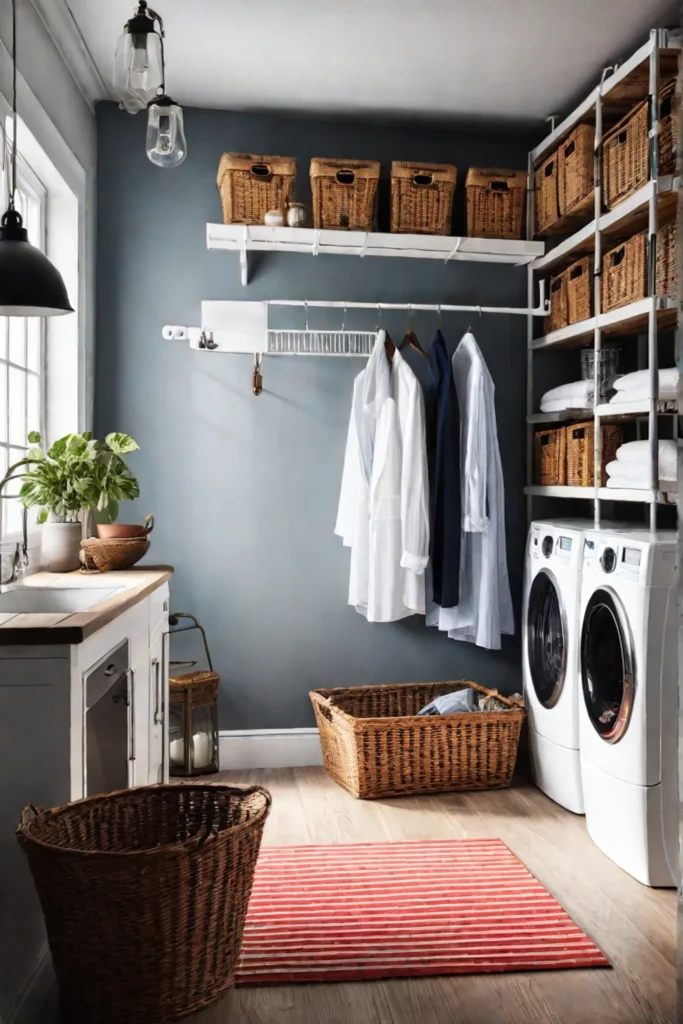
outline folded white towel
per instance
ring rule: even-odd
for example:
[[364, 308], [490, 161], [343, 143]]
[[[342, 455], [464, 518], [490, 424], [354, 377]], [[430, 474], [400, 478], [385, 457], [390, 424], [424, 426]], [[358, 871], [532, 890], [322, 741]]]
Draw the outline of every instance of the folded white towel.
[[568, 399], [581, 398], [585, 400], [592, 396], [594, 383], [593, 380], [581, 380], [561, 385], [546, 392], [542, 397], [541, 402], [563, 399]]
[[[649, 399], [649, 388], [625, 391], [617, 391], [610, 400], [610, 404], [641, 403], [645, 406]], [[659, 388], [659, 400], [664, 401], [675, 401], [677, 398], [677, 388]]]
[[[649, 488], [649, 484], [643, 478], [631, 479], [630, 477], [612, 476], [607, 479], [606, 484], [607, 488], [631, 490], [645, 490]], [[676, 481], [661, 479], [659, 483], [659, 490], [664, 491], [671, 491], [676, 489]]]
[[541, 403], [540, 408], [541, 412], [556, 412], [571, 409], [592, 409], [592, 397], [587, 401], [579, 397], [573, 398], [567, 398], [548, 401], [544, 399]]
[[[624, 462], [617, 459], [608, 463], [605, 468], [608, 477], [617, 478], [624, 480], [636, 481], [641, 480], [646, 481], [648, 476], [648, 467], [647, 463], [639, 462]], [[660, 465], [660, 478], [675, 482], [676, 477], [669, 472], [669, 466], [663, 469]], [[645, 482], [642, 486], [648, 486]]]
[[[613, 386], [619, 392], [623, 391], [636, 392], [642, 391], [647, 394], [649, 390], [649, 370], [641, 370], [624, 375], [616, 380]], [[659, 369], [659, 391], [667, 390], [676, 392], [678, 387], [678, 368]]]
[[[643, 440], [624, 443], [617, 449], [616, 456], [617, 462], [627, 465], [634, 464], [641, 466], [647, 466], [649, 459], [649, 440]], [[659, 454], [658, 452], [660, 477], [673, 480], [677, 479], [678, 446], [675, 440], [659, 440]]]

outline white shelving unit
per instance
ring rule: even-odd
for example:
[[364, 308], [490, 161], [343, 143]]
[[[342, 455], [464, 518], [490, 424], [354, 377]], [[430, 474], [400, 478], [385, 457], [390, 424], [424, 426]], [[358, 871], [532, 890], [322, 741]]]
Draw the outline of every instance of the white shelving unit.
[[454, 261], [466, 261], [518, 265], [527, 265], [541, 257], [546, 249], [543, 241], [523, 240], [517, 241], [433, 235], [418, 235], [322, 229], [214, 224], [210, 222], [207, 226], [207, 248], [239, 253], [242, 285], [247, 286], [249, 277], [248, 254], [252, 251], [280, 253], [293, 252], [316, 256], [329, 254], [362, 257], [385, 257], [442, 260], [445, 264]]
[[[668, 413], [674, 417], [674, 438], [678, 436], [676, 403], [659, 401], [658, 338], [661, 331], [677, 327], [678, 304], [675, 300], [654, 294], [655, 268], [648, 266], [648, 297], [606, 314], [601, 311], [601, 256], [618, 239], [647, 228], [649, 236], [649, 254], [656, 253], [658, 221], [676, 209], [680, 184], [679, 178], [658, 176], [658, 92], [662, 81], [676, 74], [681, 37], [665, 30], [653, 30], [647, 42], [611, 74], [604, 72], [602, 83], [529, 154], [529, 181], [533, 184], [535, 168], [548, 153], [557, 148], [579, 122], [595, 125], [594, 196], [546, 233], [562, 233], [573, 227], [573, 232], [528, 266], [528, 294], [533, 297], [537, 277], [549, 275], [585, 253], [594, 254], [594, 317], [535, 338], [533, 319], [528, 317], [527, 378], [527, 498], [529, 519], [533, 518], [534, 498], [583, 499], [592, 503], [595, 526], [601, 524], [601, 502], [635, 502], [649, 508], [648, 517], [651, 530], [656, 528], [658, 504], [675, 503], [675, 495], [659, 492], [658, 417]], [[604, 337], [635, 335], [647, 334], [647, 364], [651, 398], [626, 405], [599, 404], [593, 409], [544, 414], [534, 409], [534, 357], [541, 351], [586, 345], [592, 340], [596, 358], [595, 392], [598, 396], [598, 357]], [[650, 106], [650, 174], [648, 183], [610, 212], [603, 212], [601, 151], [604, 119], [614, 123], [646, 97]], [[533, 485], [533, 437], [540, 424], [579, 422], [592, 418], [595, 426], [595, 486], [589, 488], [564, 486], [548, 487]], [[647, 419], [650, 457], [648, 488], [623, 490], [599, 486], [602, 456], [600, 425], [608, 419], [613, 423]], [[534, 222], [534, 193], [530, 187], [527, 215], [528, 232], [531, 239]], [[581, 222], [593, 213], [589, 223]]]

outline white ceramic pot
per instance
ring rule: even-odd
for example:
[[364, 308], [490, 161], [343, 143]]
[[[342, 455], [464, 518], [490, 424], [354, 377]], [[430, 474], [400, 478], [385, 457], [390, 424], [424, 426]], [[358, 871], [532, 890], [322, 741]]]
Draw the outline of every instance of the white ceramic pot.
[[82, 534], [82, 526], [81, 522], [73, 523], [47, 522], [41, 526], [41, 565], [45, 570], [57, 572], [67, 572], [75, 570], [80, 567], [79, 557]]
[[304, 204], [296, 203], [289, 204], [287, 211], [287, 225], [294, 228], [304, 227], [307, 219], [307, 212]]
[[283, 210], [270, 210], [265, 213], [264, 218], [264, 224], [267, 226], [283, 226], [285, 221], [285, 216]]

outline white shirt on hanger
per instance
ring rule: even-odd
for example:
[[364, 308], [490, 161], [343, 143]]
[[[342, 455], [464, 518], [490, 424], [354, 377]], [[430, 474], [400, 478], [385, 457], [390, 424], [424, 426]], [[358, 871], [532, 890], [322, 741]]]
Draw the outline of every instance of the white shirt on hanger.
[[390, 365], [385, 349], [386, 333], [380, 330], [366, 369], [355, 379], [337, 521], [335, 531], [351, 549], [349, 603], [371, 622], [395, 621], [426, 610], [424, 573], [429, 553], [429, 514], [424, 402], [419, 382], [397, 348]]
[[452, 364], [461, 417], [462, 529], [460, 576], [460, 603], [456, 608], [444, 609], [431, 606], [427, 624], [436, 625], [453, 639], [469, 641], [487, 649], [500, 649], [501, 633], [514, 634], [514, 620], [506, 559], [504, 485], [497, 432], [494, 383], [474, 336], [469, 332], [464, 335], [453, 356]]

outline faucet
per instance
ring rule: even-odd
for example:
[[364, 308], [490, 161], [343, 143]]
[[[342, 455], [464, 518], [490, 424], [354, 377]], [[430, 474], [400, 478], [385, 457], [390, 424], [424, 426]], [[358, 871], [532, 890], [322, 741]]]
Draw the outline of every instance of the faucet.
[[[15, 549], [12, 559], [12, 565], [10, 574], [8, 579], [3, 579], [1, 572], [1, 559], [0, 562], [0, 586], [5, 586], [17, 581], [22, 574], [29, 563], [28, 550], [28, 511], [26, 507], [22, 505], [22, 540], [16, 543]], [[7, 498], [7, 495], [0, 495], [0, 498]]]

